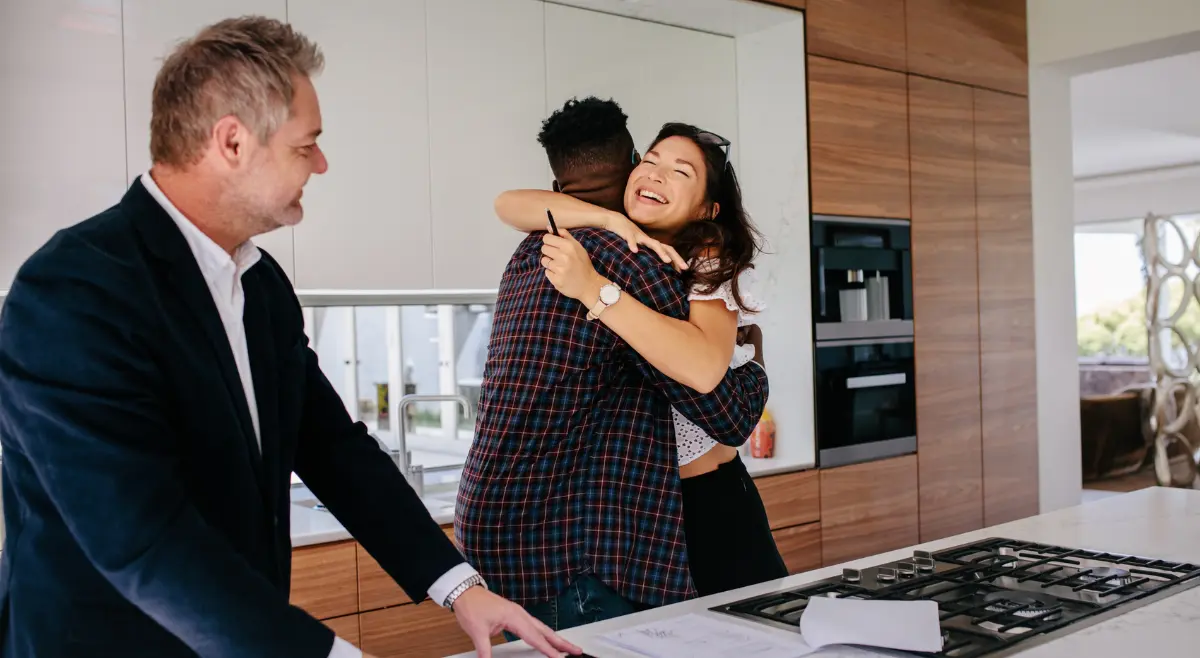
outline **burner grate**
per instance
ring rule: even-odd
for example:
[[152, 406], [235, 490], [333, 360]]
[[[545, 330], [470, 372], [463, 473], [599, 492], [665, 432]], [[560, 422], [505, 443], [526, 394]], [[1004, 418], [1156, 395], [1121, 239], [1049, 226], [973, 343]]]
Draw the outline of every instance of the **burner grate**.
[[935, 654], [906, 654], [932, 657], [973, 658], [1008, 652], [1016, 644], [1035, 637], [1050, 637], [1071, 630], [1069, 626], [1175, 586], [1200, 584], [1200, 566], [1183, 563], [998, 538], [993, 538], [933, 553], [919, 553], [914, 556], [931, 566], [919, 572], [897, 568], [912, 562], [890, 563], [867, 569], [849, 570], [845, 578], [834, 578], [713, 608], [717, 611], [797, 631], [809, 599], [818, 596], [872, 600], [931, 600], [937, 602], [943, 634], [943, 650]]

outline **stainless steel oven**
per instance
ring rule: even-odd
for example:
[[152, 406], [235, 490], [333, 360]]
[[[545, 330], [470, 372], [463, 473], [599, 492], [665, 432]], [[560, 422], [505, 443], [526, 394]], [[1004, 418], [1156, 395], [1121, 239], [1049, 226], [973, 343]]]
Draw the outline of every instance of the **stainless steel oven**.
[[816, 440], [820, 467], [831, 467], [914, 453], [916, 449], [916, 417], [913, 337], [901, 336], [820, 341], [815, 346], [815, 364]]

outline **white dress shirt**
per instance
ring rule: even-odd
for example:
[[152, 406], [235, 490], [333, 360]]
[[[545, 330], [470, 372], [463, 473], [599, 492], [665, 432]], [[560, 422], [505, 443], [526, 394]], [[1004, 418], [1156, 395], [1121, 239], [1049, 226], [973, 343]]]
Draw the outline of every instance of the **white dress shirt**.
[[[228, 338], [243, 388], [257, 441], [261, 452], [260, 424], [252, 376], [247, 339], [243, 321], [244, 301], [243, 274], [261, 260], [261, 252], [250, 240], [238, 247], [232, 256], [202, 232], [174, 206], [147, 172], [140, 177], [143, 186], [175, 222], [184, 236], [198, 264], [212, 296]], [[454, 567], [440, 577], [428, 590], [431, 600], [441, 605], [453, 590], [478, 572], [465, 562]], [[341, 638], [336, 638], [329, 658], [362, 658], [362, 652]]]

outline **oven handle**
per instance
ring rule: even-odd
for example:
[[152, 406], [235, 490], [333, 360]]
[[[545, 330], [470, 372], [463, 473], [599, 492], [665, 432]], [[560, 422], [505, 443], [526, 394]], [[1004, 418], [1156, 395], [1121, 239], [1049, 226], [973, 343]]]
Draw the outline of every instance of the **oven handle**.
[[907, 374], [903, 372], [889, 374], [853, 377], [846, 379], [846, 385], [847, 389], [860, 389], [900, 385], [907, 383]]
[[913, 337], [875, 338], [851, 339], [823, 341], [818, 341], [815, 345], [816, 349], [831, 347], [843, 347], [863, 345], [894, 344], [914, 343]]

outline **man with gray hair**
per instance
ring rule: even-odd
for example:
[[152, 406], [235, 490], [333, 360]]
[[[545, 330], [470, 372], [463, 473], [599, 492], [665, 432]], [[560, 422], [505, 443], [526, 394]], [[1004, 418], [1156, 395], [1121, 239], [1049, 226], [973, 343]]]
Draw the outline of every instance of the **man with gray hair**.
[[163, 64], [153, 92], [151, 135], [152, 170], [138, 177], [119, 204], [56, 235], [19, 270], [0, 319], [0, 441], [3, 447], [3, 497], [8, 531], [0, 564], [0, 657], [112, 656], [158, 658], [284, 656], [295, 658], [362, 655], [319, 622], [290, 604], [289, 474], [294, 471], [415, 601], [428, 596], [453, 611], [482, 656], [490, 656], [492, 634], [513, 631], [548, 656], [580, 652], [515, 605], [489, 592], [362, 424], [353, 423], [307, 344], [300, 306], [281, 267], [250, 238], [302, 220], [301, 191], [311, 175], [324, 173], [328, 166], [317, 140], [323, 125], [311, 77], [322, 68], [322, 54], [312, 42], [279, 21], [250, 17], [217, 22], [180, 46]]

